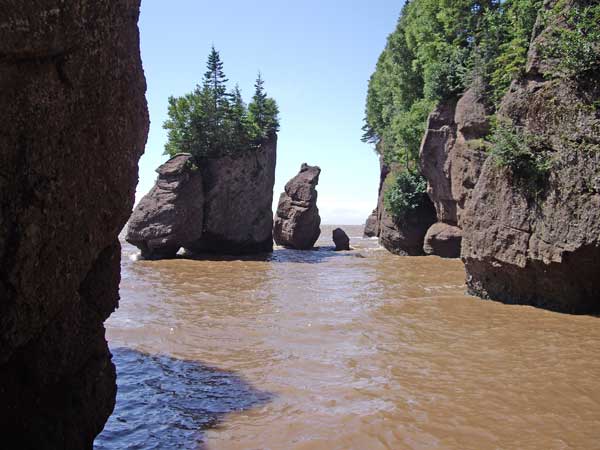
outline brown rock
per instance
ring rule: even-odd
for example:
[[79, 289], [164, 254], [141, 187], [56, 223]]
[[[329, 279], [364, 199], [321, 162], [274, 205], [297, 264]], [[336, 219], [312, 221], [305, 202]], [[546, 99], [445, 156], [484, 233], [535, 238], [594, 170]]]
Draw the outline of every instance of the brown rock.
[[[539, 34], [532, 45], [528, 63], [529, 71], [522, 81], [513, 83], [500, 108], [499, 118], [524, 127], [525, 131], [536, 136], [541, 146], [551, 152], [554, 164], [546, 183], [540, 190], [527, 189], [507, 168], [500, 168], [490, 158], [486, 161], [465, 213], [464, 225], [463, 256], [468, 276], [468, 287], [473, 294], [510, 303], [528, 304], [565, 312], [587, 313], [600, 311], [600, 192], [595, 181], [600, 179], [598, 156], [600, 149], [600, 121], [594, 104], [600, 100], [600, 89], [584, 80], [551, 79], [553, 61], [542, 61], [535, 45], [551, 31], [547, 30]], [[543, 71], [550, 79], [541, 79], [538, 74]]]
[[200, 238], [202, 234], [204, 201], [202, 178], [199, 169], [194, 165], [191, 154], [178, 154], [157, 169], [159, 175], [154, 187], [139, 203], [135, 209], [129, 221], [126, 240], [140, 249], [144, 258], [150, 259], [173, 258], [180, 248]]
[[204, 193], [204, 225], [201, 238], [186, 246], [186, 250], [191, 253], [250, 254], [272, 251], [273, 245], [273, 189], [275, 178], [277, 143], [277, 136], [273, 136], [258, 149], [239, 155], [208, 159], [198, 162], [203, 179]]
[[385, 209], [381, 212], [380, 233], [380, 242], [382, 246], [392, 253], [405, 256], [416, 256], [423, 255], [423, 248], [425, 235], [430, 226], [435, 222], [436, 218], [434, 206], [428, 198], [424, 196], [423, 203], [405, 218], [401, 220], [394, 219]]
[[104, 335], [103, 322], [117, 306], [120, 254], [118, 235], [131, 212], [137, 178], [137, 162], [144, 149], [148, 126], [144, 77], [141, 65], [137, 24], [140, 1], [128, 0], [19, 1], [4, 0], [0, 9], [0, 405], [0, 431], [4, 448], [37, 449], [89, 449], [113, 408], [116, 394], [115, 371]]
[[332, 233], [332, 238], [334, 242], [336, 251], [345, 251], [350, 250], [350, 240], [344, 230], [340, 228], [335, 228]]
[[462, 231], [458, 227], [439, 222], [430, 227], [425, 237], [423, 251], [428, 255], [435, 255], [446, 258], [456, 258], [460, 257], [462, 235]]
[[376, 237], [378, 234], [378, 214], [377, 209], [374, 209], [370, 216], [366, 220], [363, 233], [365, 237]]
[[300, 172], [285, 185], [285, 192], [281, 194], [274, 224], [274, 239], [277, 244], [286, 247], [303, 250], [312, 248], [320, 234], [320, 218], [317, 206], [317, 193], [316, 188], [321, 170], [318, 166], [310, 166], [305, 163], [301, 167]]

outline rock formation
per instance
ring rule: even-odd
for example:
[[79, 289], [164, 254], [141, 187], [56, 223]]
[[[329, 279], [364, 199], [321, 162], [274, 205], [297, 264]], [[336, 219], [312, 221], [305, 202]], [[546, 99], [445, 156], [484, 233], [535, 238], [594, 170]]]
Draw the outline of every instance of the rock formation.
[[[528, 56], [527, 72], [522, 80], [514, 83], [503, 100], [498, 115], [500, 120], [506, 120], [536, 137], [537, 145], [552, 153], [553, 164], [544, 187], [538, 190], [528, 189], [510, 169], [499, 167], [491, 157], [486, 161], [462, 219], [464, 233], [462, 255], [468, 275], [467, 281], [470, 292], [480, 296], [510, 303], [523, 303], [571, 313], [588, 313], [600, 311], [600, 165], [600, 120], [597, 107], [600, 96], [599, 82], [591, 77], [561, 78], [555, 72], [554, 61], [543, 58], [537, 47], [552, 31], [548, 28], [535, 37]], [[562, 26], [551, 22], [550, 27]]]
[[462, 231], [458, 227], [441, 222], [437, 222], [429, 228], [426, 234], [423, 247], [425, 254], [430, 255], [435, 255], [446, 258], [455, 258], [460, 255], [460, 251], [462, 235]]
[[336, 251], [343, 251], [350, 250], [350, 240], [344, 230], [340, 228], [335, 228], [332, 233], [332, 238], [334, 242]]
[[178, 250], [183, 247], [187, 254], [215, 253], [237, 255], [270, 252], [273, 246], [273, 215], [272, 206], [276, 159], [277, 137], [273, 136], [258, 148], [239, 155], [205, 159], [194, 163], [190, 155], [183, 154], [177, 155], [156, 170], [160, 174], [155, 185], [137, 206], [130, 220], [127, 237], [128, 241], [140, 249], [144, 258], [154, 259], [174, 257]]
[[126, 240], [141, 249], [142, 257], [149, 259], [157, 259], [174, 257], [180, 248], [200, 238], [202, 234], [204, 199], [202, 181], [202, 177], [198, 168], [194, 165], [191, 154], [178, 154], [157, 169], [158, 178], [154, 187], [139, 203], [129, 221]]
[[310, 166], [305, 163], [301, 167], [300, 172], [286, 184], [285, 190], [280, 197], [274, 225], [274, 239], [277, 244], [285, 247], [303, 250], [312, 248], [320, 235], [320, 218], [317, 206], [317, 193], [316, 188], [321, 170], [318, 166]]
[[258, 149], [239, 155], [202, 160], [199, 165], [203, 180], [204, 192], [204, 223], [201, 238], [184, 247], [192, 253], [212, 252], [226, 254], [249, 254], [273, 251], [273, 212], [272, 208], [276, 161], [277, 139], [276, 134]]
[[383, 206], [380, 211], [379, 236], [381, 245], [392, 253], [403, 256], [419, 256], [424, 254], [423, 245], [428, 228], [436, 221], [435, 210], [432, 204], [426, 196], [423, 203], [404, 218], [399, 220], [394, 218]]
[[378, 212], [376, 207], [367, 219], [365, 223], [364, 230], [364, 237], [374, 237], [378, 236], [379, 232], [378, 227]]
[[[475, 87], [466, 91], [457, 102], [452, 101], [440, 104], [430, 115], [420, 151], [420, 170], [428, 181], [428, 193], [435, 207], [438, 222], [428, 235], [430, 239], [425, 252], [445, 257], [456, 258], [460, 256], [462, 219], [466, 203], [476, 183], [486, 156], [484, 138], [489, 133], [488, 112], [483, 98], [477, 94]], [[431, 245], [431, 238], [437, 235], [444, 227], [437, 224], [446, 224], [453, 237], [440, 246]], [[443, 249], [443, 254], [437, 253], [437, 248]]]
[[115, 371], [105, 338], [103, 322], [118, 305], [120, 250], [118, 235], [131, 211], [137, 179], [137, 162], [144, 148], [148, 127], [144, 77], [139, 53], [138, 20], [139, 0], [4, 1], [0, 10], [0, 402], [0, 430], [3, 448], [38, 449], [89, 449], [113, 409], [116, 394]]

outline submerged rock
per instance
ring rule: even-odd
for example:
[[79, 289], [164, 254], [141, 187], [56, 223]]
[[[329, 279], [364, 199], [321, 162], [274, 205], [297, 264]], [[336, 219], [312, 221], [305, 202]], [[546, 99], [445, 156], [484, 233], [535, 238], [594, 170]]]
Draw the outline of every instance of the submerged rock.
[[332, 233], [332, 238], [334, 242], [335, 246], [335, 250], [338, 251], [350, 250], [350, 240], [344, 230], [340, 228], [335, 228]]
[[366, 220], [363, 233], [365, 237], [376, 237], [378, 234], [378, 214], [377, 209], [374, 209], [370, 216]]
[[536, 146], [550, 153], [552, 161], [551, 169], [538, 183], [513, 172], [508, 167], [502, 168], [491, 158], [486, 161], [464, 215], [463, 259], [465, 263], [469, 290], [473, 294], [510, 303], [528, 304], [570, 313], [598, 313], [600, 309], [600, 192], [594, 180], [600, 179], [598, 157], [600, 138], [600, 121], [596, 106], [600, 98], [599, 82], [585, 77], [567, 78], [555, 76], [554, 60], [545, 60], [536, 50], [558, 24], [550, 23], [548, 28], [533, 40], [529, 56], [527, 73], [521, 81], [514, 82], [504, 99], [498, 114], [499, 119], [521, 127], [524, 133], [535, 136]]
[[284, 193], [281, 194], [274, 224], [274, 239], [277, 244], [285, 247], [303, 250], [312, 248], [320, 235], [320, 218], [317, 206], [317, 193], [316, 188], [321, 170], [318, 166], [310, 166], [305, 163], [301, 167], [300, 172], [286, 184]]
[[194, 165], [190, 154], [179, 154], [172, 158], [156, 170], [159, 175], [154, 187], [139, 203], [135, 209], [129, 221], [126, 240], [140, 249], [144, 258], [151, 259], [157, 259], [174, 257], [180, 248], [201, 237], [203, 228], [204, 204], [202, 177], [198, 168]]
[[260, 148], [238, 155], [207, 159], [199, 162], [200, 171], [202, 175], [204, 191], [204, 223], [201, 237], [184, 247], [191, 254], [207, 252], [225, 254], [251, 254], [273, 251], [273, 213], [272, 209], [277, 147], [277, 135], [262, 143]]
[[428, 255], [435, 255], [446, 258], [456, 258], [460, 257], [462, 234], [461, 228], [444, 223], [438, 222], [430, 227], [425, 237], [423, 251]]
[[140, 58], [138, 28], [139, 0], [78, 0], [74, 1], [38, 0], [34, 2], [3, 1], [0, 10], [0, 364], [0, 432], [3, 448], [80, 450], [92, 448], [94, 437], [101, 431], [114, 406], [116, 393], [115, 370], [105, 338], [104, 322], [119, 304], [120, 258], [119, 232], [124, 226], [133, 206], [139, 158], [143, 152], [149, 124], [145, 96], [146, 86]]

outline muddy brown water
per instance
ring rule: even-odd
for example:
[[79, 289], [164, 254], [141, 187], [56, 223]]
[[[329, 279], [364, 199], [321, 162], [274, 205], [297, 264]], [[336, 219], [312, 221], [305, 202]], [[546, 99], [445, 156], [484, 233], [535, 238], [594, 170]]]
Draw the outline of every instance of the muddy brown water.
[[[117, 408], [96, 442], [95, 449], [301, 449], [306, 450], [367, 449], [600, 449], [600, 318], [565, 315], [523, 306], [505, 305], [466, 296], [462, 262], [431, 257], [396, 257], [379, 248], [375, 240], [361, 239], [362, 227], [346, 226], [354, 251], [338, 254], [328, 249], [306, 252], [277, 249], [271, 257], [260, 259], [177, 260], [154, 262], [135, 260], [136, 249], [123, 245], [121, 304], [105, 326], [119, 376]], [[324, 227], [319, 245], [330, 245], [331, 227]]]

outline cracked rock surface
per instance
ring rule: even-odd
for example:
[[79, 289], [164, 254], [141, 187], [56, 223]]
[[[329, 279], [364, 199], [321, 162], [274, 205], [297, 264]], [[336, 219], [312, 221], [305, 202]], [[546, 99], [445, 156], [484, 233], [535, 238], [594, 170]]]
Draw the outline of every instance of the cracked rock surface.
[[26, 3], [20, 0], [0, 0], [0, 405], [0, 430], [5, 448], [34, 449], [89, 449], [112, 411], [116, 394], [115, 371], [104, 335], [103, 323], [118, 304], [120, 250], [118, 235], [131, 212], [137, 180], [137, 162], [144, 149], [148, 128], [145, 82], [140, 59], [138, 29], [139, 0], [38, 0]]

